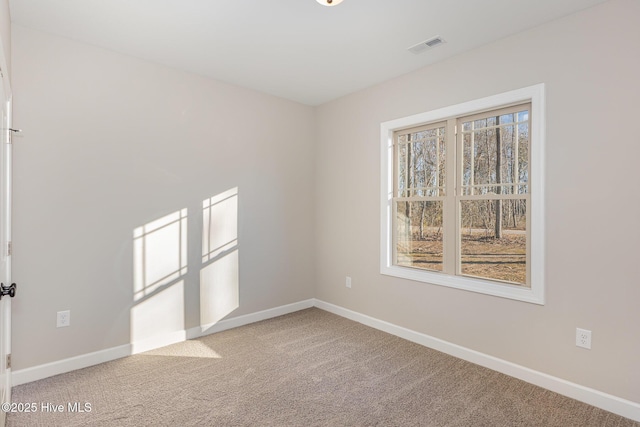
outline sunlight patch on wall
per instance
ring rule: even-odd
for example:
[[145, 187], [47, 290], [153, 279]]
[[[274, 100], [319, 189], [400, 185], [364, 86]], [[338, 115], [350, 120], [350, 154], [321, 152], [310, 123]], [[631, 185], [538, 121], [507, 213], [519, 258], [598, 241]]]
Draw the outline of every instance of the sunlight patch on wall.
[[237, 246], [238, 208], [238, 189], [237, 187], [203, 201], [203, 216], [202, 261], [206, 262], [213, 259], [224, 252]]
[[[181, 280], [145, 298], [132, 307], [131, 312], [131, 341], [134, 345], [148, 339], [158, 336], [184, 330], [184, 281]], [[132, 352], [137, 352], [135, 347]]]
[[134, 229], [134, 301], [151, 293], [155, 290], [186, 274], [187, 270], [187, 209], [183, 209]]
[[184, 334], [185, 325], [184, 292], [184, 276], [187, 272], [187, 209], [182, 209], [134, 229], [133, 236], [133, 249], [134, 273], [133, 306], [130, 311], [131, 341], [134, 353], [153, 347], [155, 341], [174, 334]]
[[234, 188], [203, 201], [202, 261], [206, 264], [200, 271], [200, 309], [201, 325], [205, 328], [210, 327], [239, 307], [239, 261], [238, 238], [238, 188]]
[[229, 314], [239, 306], [238, 250], [235, 250], [208, 265], [201, 270], [200, 276], [201, 318], [201, 325], [210, 325], [217, 322]]

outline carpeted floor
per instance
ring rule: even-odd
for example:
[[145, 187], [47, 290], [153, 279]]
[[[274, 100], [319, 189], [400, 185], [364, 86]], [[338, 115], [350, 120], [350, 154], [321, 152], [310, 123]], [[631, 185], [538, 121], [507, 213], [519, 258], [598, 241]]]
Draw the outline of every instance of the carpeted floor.
[[[64, 405], [63, 413], [44, 412], [8, 414], [8, 426], [65, 426], [438, 426], [581, 426], [640, 427], [640, 424], [479, 366], [463, 361], [312, 307], [295, 313], [16, 387], [13, 391], [13, 402]], [[68, 402], [90, 403], [91, 412], [68, 413]]]

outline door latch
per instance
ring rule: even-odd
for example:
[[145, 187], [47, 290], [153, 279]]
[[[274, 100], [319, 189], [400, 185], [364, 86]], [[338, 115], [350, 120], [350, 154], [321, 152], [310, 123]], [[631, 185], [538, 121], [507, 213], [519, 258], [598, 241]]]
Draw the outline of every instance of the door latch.
[[7, 286], [2, 283], [0, 283], [0, 301], [3, 295], [4, 296], [10, 296], [11, 298], [15, 297], [16, 291], [17, 286], [16, 283], [13, 283], [9, 286]]

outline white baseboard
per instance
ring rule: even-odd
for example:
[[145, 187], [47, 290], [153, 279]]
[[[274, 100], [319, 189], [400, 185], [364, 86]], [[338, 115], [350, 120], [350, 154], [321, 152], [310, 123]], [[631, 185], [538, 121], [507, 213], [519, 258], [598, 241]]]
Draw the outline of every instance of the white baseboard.
[[316, 299], [313, 306], [388, 333], [476, 364], [505, 374], [588, 404], [611, 412], [636, 421], [640, 421], [640, 403], [635, 402], [624, 399], [525, 367], [424, 334], [402, 327], [335, 305]]
[[205, 335], [226, 330], [290, 313], [304, 309], [313, 307], [315, 300], [311, 299], [269, 309], [254, 313], [223, 320], [214, 324], [182, 330], [160, 335], [136, 342], [73, 357], [12, 372], [12, 385], [15, 386], [102, 363], [169, 345], [189, 339], [193, 339]]
[[87, 367], [125, 357], [131, 354], [131, 345], [127, 344], [95, 352], [81, 355], [41, 365], [14, 371], [11, 375], [12, 385], [15, 386], [27, 383], [60, 374]]
[[187, 339], [193, 339], [202, 336], [242, 326], [264, 320], [280, 316], [313, 307], [315, 302], [314, 298], [257, 312], [228, 319], [225, 319], [215, 323], [204, 325], [187, 330]]

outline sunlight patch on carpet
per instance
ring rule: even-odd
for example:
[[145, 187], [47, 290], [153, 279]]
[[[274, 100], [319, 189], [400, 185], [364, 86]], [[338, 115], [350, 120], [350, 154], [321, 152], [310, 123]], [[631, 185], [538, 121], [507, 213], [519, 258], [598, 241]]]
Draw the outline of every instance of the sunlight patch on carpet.
[[186, 357], [207, 358], [222, 359], [221, 355], [200, 341], [194, 340], [190, 340], [184, 342], [153, 350], [144, 353], [144, 355], [157, 356]]

